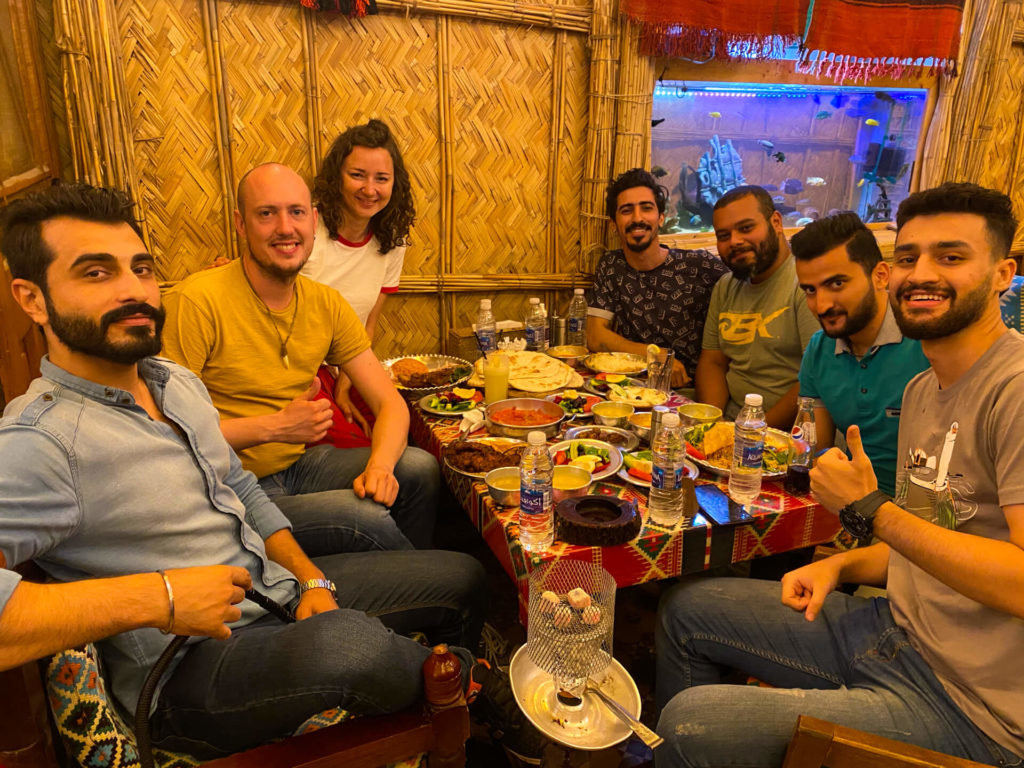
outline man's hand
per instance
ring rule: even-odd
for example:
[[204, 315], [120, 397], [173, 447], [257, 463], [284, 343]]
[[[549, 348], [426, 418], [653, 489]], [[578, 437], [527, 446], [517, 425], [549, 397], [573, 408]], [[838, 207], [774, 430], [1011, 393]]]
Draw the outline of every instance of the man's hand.
[[673, 359], [673, 363], [671, 379], [671, 386], [675, 388], [688, 386], [692, 381], [681, 361]]
[[871, 462], [864, 451], [858, 425], [851, 425], [846, 433], [847, 443], [851, 455], [849, 459], [841, 450], [833, 447], [820, 457], [814, 468], [810, 470], [810, 482], [812, 494], [830, 511], [837, 512], [847, 505], [862, 498], [872, 491], [877, 489], [877, 482]]
[[371, 437], [371, 430], [368, 423], [358, 409], [353, 404], [350, 396], [351, 382], [344, 373], [339, 372], [334, 392], [334, 400], [348, 423], [355, 422], [366, 437]]
[[321, 588], [316, 588], [303, 591], [295, 611], [295, 617], [299, 621], [321, 613], [338, 610], [338, 606], [334, 597], [329, 589]]
[[353, 482], [353, 490], [360, 499], [368, 496], [378, 503], [390, 507], [396, 499], [399, 489], [399, 484], [391, 469], [386, 469], [369, 463], [365, 470]]
[[[171, 630], [172, 634], [206, 636], [223, 640], [232, 634], [227, 625], [241, 618], [241, 609], [236, 606], [244, 600], [244, 591], [252, 586], [251, 576], [244, 568], [231, 566], [205, 566], [170, 570], [165, 572], [174, 593], [175, 614]], [[158, 628], [167, 628], [165, 623]]]
[[813, 621], [819, 612], [826, 598], [838, 585], [841, 571], [841, 565], [837, 557], [830, 557], [786, 573], [783, 577], [781, 599], [782, 603], [796, 611], [803, 612], [807, 621]]
[[333, 421], [330, 403], [326, 400], [314, 400], [320, 391], [320, 383], [318, 378], [314, 378], [312, 384], [303, 394], [292, 401], [275, 415], [275, 432], [274, 439], [267, 442], [281, 442], [297, 444], [304, 444], [318, 441], [324, 437]]

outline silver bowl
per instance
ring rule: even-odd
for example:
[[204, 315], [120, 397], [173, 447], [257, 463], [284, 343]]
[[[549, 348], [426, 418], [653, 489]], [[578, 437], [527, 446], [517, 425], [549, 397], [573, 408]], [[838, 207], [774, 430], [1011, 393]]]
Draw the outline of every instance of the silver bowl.
[[[554, 480], [553, 498], [555, 505], [564, 499], [577, 497], [586, 495], [592, 482], [591, 473], [584, 468], [566, 465], [554, 466]], [[568, 488], [559, 489], [559, 479]]]
[[553, 357], [568, 365], [575, 367], [579, 365], [583, 359], [589, 355], [589, 351], [586, 347], [573, 345], [559, 345], [561, 346], [552, 347], [547, 350], [548, 355]]
[[[649, 412], [636, 412], [628, 419], [629, 428], [634, 431], [642, 442], [648, 442], [650, 435], [650, 417], [653, 415]], [[638, 417], [647, 416], [647, 425], [646, 427], [636, 423]]]
[[[520, 472], [519, 467], [499, 467], [488, 472], [484, 479], [493, 500], [500, 506], [511, 507], [520, 506], [520, 488], [519, 484]], [[496, 487], [494, 483], [497, 479], [507, 477], [516, 479], [516, 486], [514, 490]]]
[[[526, 398], [511, 398], [488, 405], [485, 410], [485, 419], [489, 434], [524, 439], [531, 431], [541, 431], [550, 439], [558, 433], [559, 424], [568, 416], [560, 405], [542, 399]], [[493, 418], [494, 414], [510, 407], [537, 411], [549, 418], [541, 424], [523, 426], [496, 422]]]
[[[602, 403], [596, 403], [591, 409], [595, 423], [604, 426], [621, 428], [626, 427], [629, 417], [632, 416], [635, 410], [633, 406], [627, 403], [618, 403], [610, 401]], [[620, 414], [618, 415], [606, 415], [606, 411]]]
[[[565, 439], [594, 439], [603, 441], [613, 445], [623, 453], [627, 453], [636, 449], [639, 445], [640, 440], [638, 435], [630, 429], [593, 425], [568, 428], [565, 434]], [[616, 436], [616, 440], [609, 439], [609, 432]]]

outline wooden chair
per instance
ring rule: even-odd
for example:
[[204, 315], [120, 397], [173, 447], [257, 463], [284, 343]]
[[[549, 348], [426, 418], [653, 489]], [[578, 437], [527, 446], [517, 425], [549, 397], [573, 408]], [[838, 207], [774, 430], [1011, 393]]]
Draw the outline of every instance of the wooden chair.
[[873, 768], [984, 768], [983, 764], [875, 735], [804, 715], [800, 717], [785, 757], [783, 768], [862, 768], [867, 765]]

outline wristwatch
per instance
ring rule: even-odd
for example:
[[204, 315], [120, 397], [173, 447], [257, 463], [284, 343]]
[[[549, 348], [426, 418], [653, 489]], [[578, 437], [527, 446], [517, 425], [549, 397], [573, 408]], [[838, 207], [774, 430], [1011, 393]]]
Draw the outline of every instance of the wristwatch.
[[336, 586], [333, 581], [323, 578], [314, 578], [300, 583], [300, 594], [312, 589], [328, 589], [336, 597]]
[[876, 489], [862, 498], [847, 505], [839, 511], [839, 519], [844, 530], [856, 539], [865, 539], [870, 537], [873, 531], [873, 521], [879, 507], [892, 500], [885, 492]]

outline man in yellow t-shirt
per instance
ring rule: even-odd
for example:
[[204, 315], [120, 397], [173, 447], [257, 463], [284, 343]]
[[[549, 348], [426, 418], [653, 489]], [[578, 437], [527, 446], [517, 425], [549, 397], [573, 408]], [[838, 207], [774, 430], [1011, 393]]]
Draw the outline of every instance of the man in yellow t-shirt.
[[[164, 300], [168, 315], [164, 336], [164, 353], [201, 376], [220, 414], [222, 431], [247, 468], [255, 473], [264, 489], [293, 523], [295, 536], [310, 555], [352, 550], [429, 548], [441, 481], [435, 459], [424, 451], [407, 447], [408, 408], [374, 354], [358, 317], [337, 291], [298, 275], [312, 248], [317, 215], [306, 183], [287, 166], [268, 162], [249, 171], [239, 182], [235, 227], [247, 244], [241, 258], [222, 267], [197, 273], [170, 290]], [[322, 438], [332, 421], [329, 401], [313, 399], [319, 390], [318, 367], [324, 361], [341, 367], [377, 417], [370, 448], [304, 447]]]

